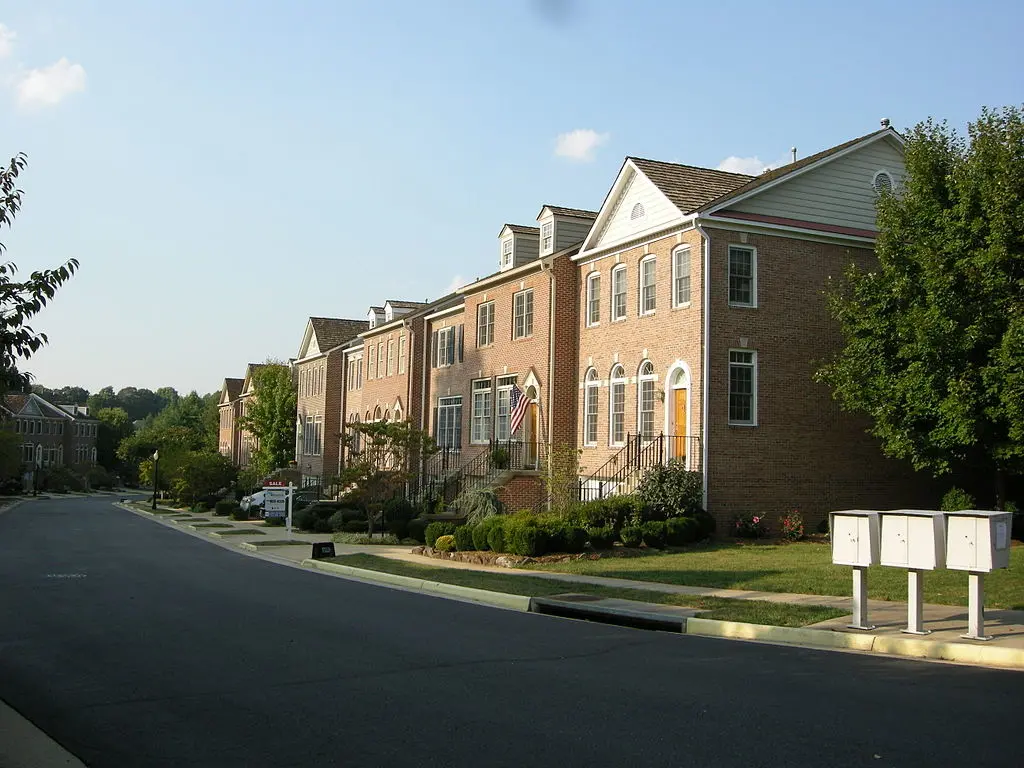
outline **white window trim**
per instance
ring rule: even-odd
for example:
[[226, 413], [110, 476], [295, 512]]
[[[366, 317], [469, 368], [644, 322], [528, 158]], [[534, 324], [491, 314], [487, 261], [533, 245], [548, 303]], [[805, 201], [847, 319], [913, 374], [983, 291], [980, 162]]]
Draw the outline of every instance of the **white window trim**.
[[[476, 332], [476, 344], [477, 348], [485, 348], [493, 346], [495, 339], [496, 323], [495, 300], [481, 302], [477, 307]], [[481, 327], [481, 314], [485, 307], [489, 307], [489, 315], [490, 323], [483, 324], [485, 328], [489, 326], [490, 332], [489, 340], [485, 343], [481, 343], [481, 337], [480, 333]]]
[[[658, 378], [653, 365], [649, 359], [644, 359], [638, 367], [637, 372], [637, 418], [636, 422], [637, 426], [637, 434], [642, 435], [642, 383], [651, 382], [654, 388], [651, 415], [651, 424], [652, 438], [656, 430], [656, 410], [657, 392], [656, 383]], [[652, 373], [648, 374], [641, 373], [645, 364], [650, 364]]]
[[[496, 377], [494, 384], [494, 405], [492, 415], [492, 429], [495, 440], [502, 441], [512, 440], [513, 436], [511, 432], [511, 392], [519, 377], [513, 373]], [[505, 415], [507, 435], [499, 437], [500, 407], [501, 397], [503, 393], [507, 395], [508, 403], [508, 411]], [[502, 381], [507, 382], [502, 385]]]
[[[454, 349], [456, 331], [455, 326], [447, 326], [437, 330], [437, 351], [444, 350], [444, 362], [442, 362], [439, 355], [436, 361], [436, 368], [446, 368], [454, 365], [457, 354], [457, 349], [453, 352], [451, 361], [448, 358], [448, 349]], [[451, 334], [453, 341], [451, 347], [447, 342], [447, 334]]]
[[[726, 404], [728, 425], [739, 427], [758, 427], [758, 354], [756, 350], [737, 348], [730, 348], [727, 360], [727, 400]], [[734, 364], [731, 360], [731, 352], [738, 352], [751, 355], [751, 365], [736, 363], [735, 365], [752, 368], [752, 387], [751, 410], [752, 420], [748, 422], [735, 421], [728, 417], [729, 399], [731, 395], [731, 368]]]
[[[621, 447], [625, 445], [628, 437], [625, 423], [626, 413], [626, 393], [625, 388], [628, 382], [624, 367], [620, 364], [615, 364], [611, 370], [609, 376], [608, 417], [608, 443], [609, 447]], [[618, 442], [614, 440], [614, 400], [614, 389], [617, 384], [623, 385], [623, 409], [622, 413], [623, 421], [623, 440]], [[621, 376], [617, 377], [614, 375], [617, 369], [621, 371]]]
[[[501, 240], [500, 255], [500, 265], [502, 269], [510, 268], [514, 262], [514, 237], [509, 237]], [[508, 246], [508, 251], [506, 254], [506, 246]]]
[[[626, 320], [628, 316], [628, 270], [625, 264], [620, 264], [611, 269], [610, 284], [610, 310], [609, 312], [610, 322], [620, 322]], [[626, 274], [625, 283], [623, 289], [623, 293], [626, 299], [623, 303], [624, 308], [622, 315], [617, 317], [615, 313], [615, 283], [616, 275], [621, 273]]]
[[[657, 302], [657, 290], [656, 255], [650, 254], [641, 259], [639, 263], [638, 274], [638, 316], [648, 316], [656, 314]], [[650, 310], [644, 310], [644, 287], [643, 278], [645, 265], [652, 262], [655, 262], [654, 275], [654, 281], [651, 287], [654, 296], [655, 308]]]
[[[591, 308], [593, 305], [593, 298], [594, 282], [600, 283], [601, 272], [591, 272], [587, 276], [586, 293], [585, 291], [586, 300], [585, 315], [586, 327], [596, 327], [600, 325], [600, 295], [597, 296], [598, 320], [594, 321], [591, 320]], [[600, 289], [598, 287], [598, 294]]]
[[[594, 368], [590, 368], [584, 378], [584, 403], [583, 426], [583, 445], [589, 447], [597, 447], [597, 424], [599, 421], [599, 414], [600, 380]], [[592, 402], [596, 403], [598, 407], [595, 420], [595, 433], [594, 440], [588, 440], [587, 433], [587, 421], [588, 405]]]
[[[687, 244], [683, 244], [673, 249], [671, 257], [672, 259], [672, 275], [671, 292], [672, 308], [686, 308], [691, 305], [693, 289], [692, 263], [692, 253], [691, 246]], [[689, 259], [690, 299], [684, 302], [677, 302], [677, 292], [676, 287], [679, 276], [677, 268], [677, 255], [685, 251], [689, 255]]]
[[[485, 445], [489, 443], [494, 429], [495, 402], [494, 397], [494, 383], [491, 378], [471, 380], [470, 389], [470, 445]], [[476, 411], [477, 395], [485, 393], [490, 405], [490, 411], [487, 417], [488, 423], [483, 435], [479, 438], [474, 437], [475, 428], [479, 418]], [[475, 385], [486, 382], [487, 386], [479, 388]]]
[[[738, 308], [758, 308], [758, 256], [756, 247], [744, 244], [738, 244], [730, 243], [727, 248], [726, 293], [729, 307]], [[731, 253], [734, 248], [749, 251], [751, 254], [751, 303], [746, 303], [735, 302], [730, 299], [731, 263]]]
[[[533, 288], [528, 288], [515, 292], [513, 296], [512, 329], [512, 340], [530, 339], [534, 333], [534, 313]], [[523, 327], [524, 333], [521, 335], [517, 335], [517, 323], [516, 306], [517, 300], [522, 296], [523, 310]], [[527, 315], [526, 310], [526, 298], [529, 294], [530, 300], [529, 312], [530, 324], [529, 332], [526, 332], [526, 319]]]
[[[541, 223], [540, 234], [540, 245], [542, 253], [547, 253], [553, 251], [554, 247], [554, 221]], [[544, 232], [545, 228], [550, 228], [550, 235], [545, 236]], [[550, 241], [546, 247], [544, 243], [545, 237]]]

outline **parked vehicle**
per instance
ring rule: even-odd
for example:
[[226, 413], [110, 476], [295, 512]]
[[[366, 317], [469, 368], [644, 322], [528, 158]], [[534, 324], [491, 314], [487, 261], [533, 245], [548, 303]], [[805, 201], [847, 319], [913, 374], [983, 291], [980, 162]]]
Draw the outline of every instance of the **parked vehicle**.
[[248, 512], [253, 508], [262, 508], [265, 502], [265, 491], [260, 491], [249, 496], [245, 496], [240, 500], [239, 504], [242, 510]]

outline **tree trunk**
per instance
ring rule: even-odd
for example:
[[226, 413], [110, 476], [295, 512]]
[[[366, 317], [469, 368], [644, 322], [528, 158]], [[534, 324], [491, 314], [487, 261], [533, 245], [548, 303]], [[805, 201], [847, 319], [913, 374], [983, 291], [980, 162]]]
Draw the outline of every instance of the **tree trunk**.
[[1005, 471], [1002, 467], [997, 467], [995, 473], [995, 510], [1003, 511], [1005, 507], [1006, 479]]

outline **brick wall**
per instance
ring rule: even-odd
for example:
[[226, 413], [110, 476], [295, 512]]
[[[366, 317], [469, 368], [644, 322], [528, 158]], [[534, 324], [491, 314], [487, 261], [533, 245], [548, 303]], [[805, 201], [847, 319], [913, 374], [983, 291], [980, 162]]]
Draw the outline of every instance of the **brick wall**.
[[514, 474], [501, 486], [495, 489], [496, 494], [501, 501], [505, 511], [510, 513], [523, 509], [535, 509], [545, 498], [543, 479], [540, 474], [535, 472], [531, 473], [524, 472]]

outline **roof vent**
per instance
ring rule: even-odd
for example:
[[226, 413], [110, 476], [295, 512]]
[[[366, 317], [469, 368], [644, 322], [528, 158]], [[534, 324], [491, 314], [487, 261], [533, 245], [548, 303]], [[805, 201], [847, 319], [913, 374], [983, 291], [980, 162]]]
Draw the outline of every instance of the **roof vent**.
[[890, 119], [888, 118], [882, 118], [880, 122], [882, 128], [885, 129], [890, 127]]
[[638, 202], [633, 207], [630, 215], [630, 219], [634, 220], [642, 218], [645, 216], [645, 210], [643, 204]]
[[886, 170], [880, 170], [875, 175], [873, 179], [872, 186], [876, 194], [891, 193], [894, 185], [892, 177]]

